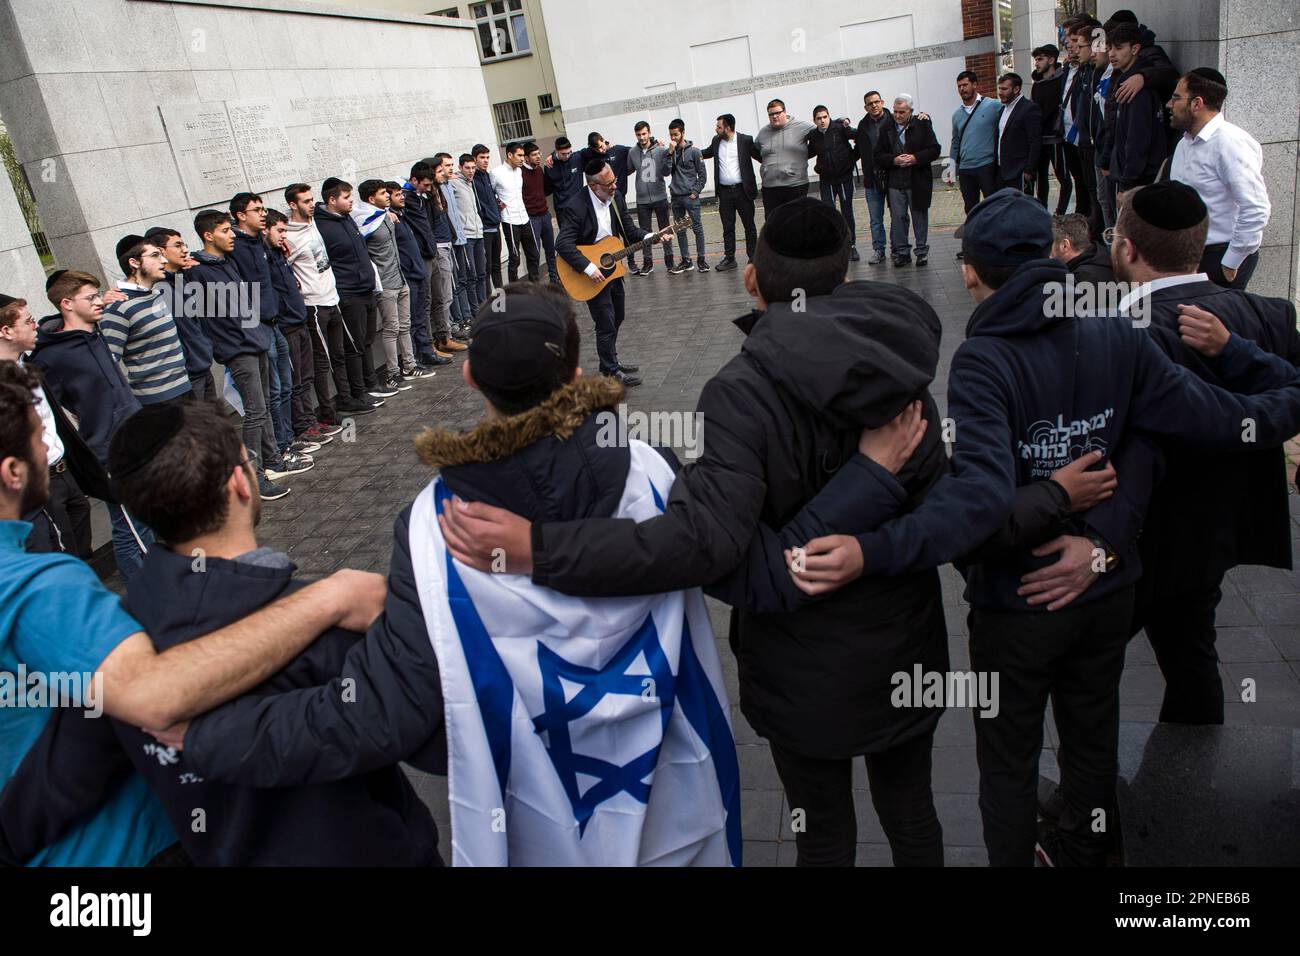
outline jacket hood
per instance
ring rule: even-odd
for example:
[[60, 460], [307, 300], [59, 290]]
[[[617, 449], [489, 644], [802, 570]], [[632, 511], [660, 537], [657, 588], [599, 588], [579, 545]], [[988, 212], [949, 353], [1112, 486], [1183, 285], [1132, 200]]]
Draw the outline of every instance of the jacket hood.
[[64, 344], [90, 338], [94, 333], [81, 330], [64, 330], [62, 315], [55, 315], [44, 318], [39, 322], [36, 346], [32, 354], [37, 350], [57, 344]]
[[315, 207], [315, 217], [336, 221], [344, 221], [349, 218], [343, 215], [334, 213], [327, 208], [324, 203], [318, 202]]
[[624, 396], [624, 387], [609, 378], [580, 379], [553, 394], [545, 403], [518, 415], [488, 420], [464, 434], [441, 430], [427, 430], [416, 438], [416, 447], [424, 463], [438, 468], [452, 493], [511, 510], [532, 521], [561, 521], [613, 515], [624, 493], [630, 459], [627, 441], [609, 441], [597, 413], [615, 408]]
[[879, 427], [894, 418], [907, 403], [921, 396], [932, 381], [938, 365], [941, 324], [936, 312], [915, 293], [889, 283], [857, 281], [841, 285], [830, 294], [806, 299], [804, 312], [794, 312], [791, 302], [773, 305], [764, 313], [744, 317], [735, 323], [750, 334], [742, 348], [772, 379], [806, 405], [820, 411], [837, 428]]
[[192, 253], [197, 262], [209, 265], [223, 266], [231, 261], [230, 256], [219, 256], [209, 253], [205, 250], [199, 250]]
[[1068, 320], [1063, 316], [1049, 316], [1043, 287], [1045, 283], [1065, 283], [1068, 271], [1064, 263], [1053, 259], [1037, 259], [1024, 263], [1008, 280], [987, 299], [976, 307], [969, 320], [966, 330], [967, 338], [979, 335], [1004, 336], [1035, 332]]

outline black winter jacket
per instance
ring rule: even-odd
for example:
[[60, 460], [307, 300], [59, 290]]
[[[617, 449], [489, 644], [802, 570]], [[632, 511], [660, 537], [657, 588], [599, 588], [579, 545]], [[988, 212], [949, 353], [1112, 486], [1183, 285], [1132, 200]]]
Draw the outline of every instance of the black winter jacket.
[[351, 216], [333, 213], [322, 203], [317, 203], [314, 220], [326, 246], [331, 267], [334, 273], [338, 292], [341, 297], [349, 298], [370, 296], [376, 289], [376, 274], [367, 249], [365, 241]]

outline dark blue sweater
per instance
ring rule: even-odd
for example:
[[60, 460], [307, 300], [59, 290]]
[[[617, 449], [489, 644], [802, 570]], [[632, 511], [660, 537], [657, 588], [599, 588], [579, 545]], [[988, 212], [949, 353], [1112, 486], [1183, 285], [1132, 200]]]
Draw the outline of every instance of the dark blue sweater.
[[236, 239], [235, 248], [230, 255], [244, 280], [248, 282], [258, 298], [259, 314], [264, 321], [275, 322], [280, 307], [272, 278], [267, 246], [261, 237], [246, 234], [231, 224]]
[[278, 250], [267, 247], [267, 257], [271, 280], [278, 302], [277, 323], [282, 330], [299, 327], [305, 323], [307, 311], [304, 299], [295, 276], [284, 255]]
[[376, 275], [364, 240], [351, 216], [333, 213], [322, 203], [316, 203], [314, 221], [325, 243], [339, 296], [346, 298], [370, 296], [375, 291]]
[[426, 281], [428, 277], [428, 269], [424, 259], [415, 233], [399, 213], [399, 220], [395, 228], [401, 269], [404, 280], [409, 283], [417, 283]]
[[209, 373], [214, 360], [212, 343], [199, 320], [200, 309], [187, 305], [185, 290], [186, 273], [173, 273], [169, 271], [160, 283], [161, 294], [167, 295], [176, 327], [185, 353], [187, 373], [192, 377], [199, 374]]
[[202, 250], [194, 254], [199, 263], [187, 271], [185, 280], [187, 308], [196, 308], [203, 328], [212, 344], [215, 361], [225, 365], [240, 355], [254, 355], [269, 351], [273, 341], [271, 329], [261, 314], [255, 287], [245, 280], [232, 257], [219, 257]]
[[488, 173], [480, 171], [475, 174], [473, 181], [473, 185], [476, 195], [478, 211], [485, 231], [494, 231], [498, 229], [502, 220], [497, 196], [493, 187]]
[[409, 184], [402, 189], [405, 195], [405, 205], [399, 216], [411, 230], [418, 245], [421, 257], [425, 259], [434, 259], [436, 249], [432, 223], [430, 217], [429, 205], [432, 200], [427, 196], [419, 194]]
[[31, 355], [31, 362], [40, 367], [44, 375], [44, 384], [51, 398], [77, 417], [79, 435], [103, 465], [107, 463], [109, 442], [117, 427], [142, 407], [99, 331], [63, 330], [62, 317], [54, 316], [43, 321], [39, 328], [36, 346]]

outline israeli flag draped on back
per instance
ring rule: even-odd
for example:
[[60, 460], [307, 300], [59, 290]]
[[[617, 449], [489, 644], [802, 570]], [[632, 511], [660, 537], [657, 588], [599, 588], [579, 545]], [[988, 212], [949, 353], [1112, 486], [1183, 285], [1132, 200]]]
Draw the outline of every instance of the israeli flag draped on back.
[[[701, 590], [638, 597], [576, 598], [533, 585], [527, 575], [483, 573], [456, 563], [445, 546], [436, 518], [452, 495], [438, 477], [416, 499], [410, 525], [411, 555], [422, 608], [440, 668], [446, 710], [453, 865], [629, 866], [634, 865], [741, 865], [739, 773], [721, 667]], [[615, 517], [645, 520], [662, 512], [674, 475], [662, 457], [646, 444], [633, 440], [628, 478]]]

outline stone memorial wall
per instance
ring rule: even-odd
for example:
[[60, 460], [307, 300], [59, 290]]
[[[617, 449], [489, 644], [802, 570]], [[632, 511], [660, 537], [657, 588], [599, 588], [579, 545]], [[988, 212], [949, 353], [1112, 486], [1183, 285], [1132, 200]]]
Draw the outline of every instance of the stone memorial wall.
[[[283, 208], [282, 188], [295, 180], [318, 186], [329, 175], [356, 183], [369, 177], [403, 180], [412, 162], [441, 150], [459, 155], [475, 143], [497, 144], [473, 31], [458, 21], [280, 0], [60, 0], [60, 17], [51, 17], [47, 0], [10, 0], [0, 5], [0, 112], [31, 185], [56, 263], [97, 270], [107, 278], [119, 277], [112, 250], [120, 236], [161, 224], [181, 230], [193, 245], [192, 220], [197, 209], [226, 205], [233, 194], [248, 190], [264, 194], [268, 204]], [[0, 250], [30, 245], [30, 239], [1, 216]]]

